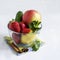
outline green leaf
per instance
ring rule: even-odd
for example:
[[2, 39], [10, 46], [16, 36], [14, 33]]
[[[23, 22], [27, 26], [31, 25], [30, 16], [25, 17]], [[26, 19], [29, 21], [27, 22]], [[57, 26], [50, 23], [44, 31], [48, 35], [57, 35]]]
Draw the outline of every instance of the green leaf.
[[33, 51], [37, 51], [39, 49], [40, 45], [40, 41], [37, 39], [37, 40], [33, 42], [31, 46], [33, 50]]
[[41, 29], [42, 28], [38, 26], [42, 23], [41, 22], [35, 21], [34, 21], [29, 24], [29, 28], [32, 29], [33, 32], [37, 31]]
[[22, 21], [23, 12], [22, 11], [18, 11], [15, 18], [15, 21], [19, 22]]

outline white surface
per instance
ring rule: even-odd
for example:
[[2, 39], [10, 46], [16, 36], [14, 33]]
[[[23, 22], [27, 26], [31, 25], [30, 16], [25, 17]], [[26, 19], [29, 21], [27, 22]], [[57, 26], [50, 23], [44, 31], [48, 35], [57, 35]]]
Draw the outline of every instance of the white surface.
[[[60, 60], [60, 0], [0, 0], [0, 59], [3, 60]], [[44, 46], [40, 48], [40, 50], [36, 52], [32, 52], [20, 55], [21, 56], [18, 56], [13, 53], [5, 42], [3, 37], [6, 35], [8, 35], [7, 25], [10, 19], [11, 21], [12, 17], [13, 19], [15, 15], [18, 10], [20, 10], [24, 11], [28, 9], [35, 9], [39, 11], [40, 13], [41, 11], [42, 19], [42, 23], [43, 27], [41, 31], [40, 36], [39, 36], [41, 40], [42, 40], [46, 43], [45, 44]]]

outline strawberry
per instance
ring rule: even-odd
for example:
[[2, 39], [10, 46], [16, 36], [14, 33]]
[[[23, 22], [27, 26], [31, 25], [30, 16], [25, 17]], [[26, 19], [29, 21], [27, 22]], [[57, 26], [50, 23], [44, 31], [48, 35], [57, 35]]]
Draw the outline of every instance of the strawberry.
[[15, 22], [12, 23], [12, 27], [14, 28], [14, 31], [19, 32], [20, 32], [20, 28], [19, 23], [15, 21]]
[[8, 27], [10, 27], [8, 28], [16, 32], [20, 32], [20, 27], [18, 22], [14, 21], [14, 22], [9, 23]]
[[12, 37], [16, 44], [18, 44], [22, 41], [20, 39], [21, 35], [20, 34], [12, 33]]
[[19, 23], [19, 24], [21, 28], [21, 29], [26, 28], [26, 25], [22, 22]]
[[29, 28], [25, 28], [21, 31], [24, 33], [29, 33], [31, 30]]
[[14, 28], [12, 26], [12, 22], [9, 22], [8, 27], [10, 29], [14, 31]]
[[19, 24], [21, 28], [21, 33], [23, 29], [27, 27], [26, 26], [23, 22], [20, 22]]
[[29, 27], [28, 29], [27, 26], [24, 22], [20, 22], [19, 24], [20, 24], [22, 34], [23, 33], [29, 33], [30, 31]]

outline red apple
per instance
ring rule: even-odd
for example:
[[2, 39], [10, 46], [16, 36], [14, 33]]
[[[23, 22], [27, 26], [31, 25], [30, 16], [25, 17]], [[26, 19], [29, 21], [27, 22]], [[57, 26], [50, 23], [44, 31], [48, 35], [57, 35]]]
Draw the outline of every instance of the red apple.
[[41, 17], [39, 13], [35, 10], [27, 10], [23, 15], [22, 19], [24, 23], [28, 24], [32, 22], [33, 21], [37, 21], [41, 22]]

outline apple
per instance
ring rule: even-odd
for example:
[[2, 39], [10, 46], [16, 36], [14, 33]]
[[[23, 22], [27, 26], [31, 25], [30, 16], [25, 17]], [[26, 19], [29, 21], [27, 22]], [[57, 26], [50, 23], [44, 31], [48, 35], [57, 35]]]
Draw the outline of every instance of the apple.
[[27, 24], [31, 23], [33, 21], [37, 21], [41, 22], [41, 15], [39, 14], [40, 13], [35, 10], [28, 10], [23, 14], [22, 18], [23, 22]]

